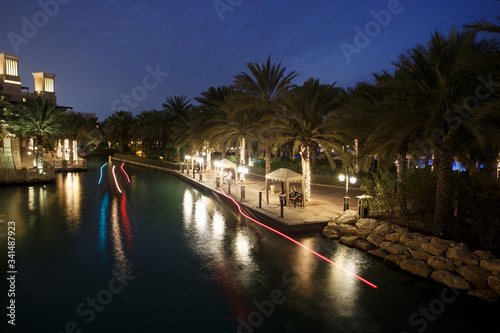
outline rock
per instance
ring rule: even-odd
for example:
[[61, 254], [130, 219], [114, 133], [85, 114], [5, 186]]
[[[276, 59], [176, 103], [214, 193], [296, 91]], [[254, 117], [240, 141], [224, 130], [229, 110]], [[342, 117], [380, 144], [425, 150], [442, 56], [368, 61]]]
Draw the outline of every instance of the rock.
[[342, 236], [341, 235], [338, 231], [333, 229], [327, 229], [326, 227], [323, 231], [323, 234], [331, 239], [338, 239]]
[[386, 242], [381, 243], [379, 247], [389, 252], [389, 253], [397, 255], [402, 254], [409, 249], [406, 246], [399, 243], [386, 241]]
[[492, 259], [490, 260], [481, 260], [480, 265], [480, 267], [484, 268], [492, 272], [495, 272], [500, 273], [500, 259]]
[[339, 226], [338, 223], [334, 222], [328, 222], [327, 226], [325, 228], [333, 229], [334, 230], [338, 230]]
[[455, 266], [453, 261], [447, 258], [439, 256], [432, 256], [427, 260], [427, 264], [431, 267], [437, 270], [444, 270], [452, 272], [455, 270]]
[[426, 278], [433, 272], [433, 269], [426, 263], [420, 260], [414, 259], [415, 258], [410, 258], [410, 259], [402, 261], [400, 264], [401, 269], [412, 273], [413, 274]]
[[353, 225], [358, 221], [359, 217], [355, 211], [350, 210], [346, 210], [339, 216], [333, 221], [339, 224], [349, 224]]
[[355, 241], [359, 238], [355, 235], [343, 235], [339, 240], [339, 242], [345, 245], [350, 246], [354, 246]]
[[393, 224], [392, 227], [394, 231], [402, 234], [407, 233], [409, 232], [408, 228], [400, 226], [401, 225]]
[[419, 248], [409, 247], [408, 249], [412, 257], [416, 259], [427, 261], [431, 256], [432, 255], [428, 253]]
[[379, 248], [377, 248], [373, 250], [369, 250], [368, 253], [370, 254], [378, 257], [384, 259], [388, 254], [389, 253], [384, 250]]
[[492, 252], [488, 251], [481, 250], [477, 250], [472, 253], [481, 259], [486, 260], [491, 260], [496, 259]]
[[420, 244], [420, 248], [421, 248], [425, 251], [435, 256], [443, 256], [447, 250], [448, 249], [448, 245], [441, 243], [435, 243], [429, 242], [431, 243], [424, 243]]
[[367, 229], [358, 229], [357, 233], [356, 234], [357, 236], [361, 238], [365, 239], [369, 238], [367, 237], [372, 234], [372, 231]]
[[450, 247], [446, 252], [446, 257], [447, 257], [452, 260], [456, 261], [460, 261], [465, 264], [468, 265], [477, 265], [479, 264], [479, 260], [464, 246], [459, 245], [461, 246]]
[[365, 239], [357, 238], [354, 244], [355, 247], [360, 249], [364, 251], [368, 251], [374, 249], [375, 247], [374, 245]]
[[500, 295], [500, 276], [498, 276], [490, 275], [487, 279], [488, 286], [493, 290], [499, 295]]
[[439, 243], [447, 245], [448, 247], [456, 245], [456, 244], [454, 241], [442, 239], [437, 237], [431, 236], [426, 236], [427, 239], [432, 243]]
[[358, 230], [354, 225], [346, 224], [340, 224], [339, 227], [338, 231], [343, 234], [355, 235], [356, 234]]
[[476, 289], [478, 290], [469, 291], [468, 294], [469, 295], [482, 299], [491, 303], [495, 303], [499, 302], [499, 298], [497, 293], [491, 289]]
[[466, 280], [459, 276], [447, 271], [443, 270], [436, 270], [430, 274], [430, 278], [449, 287], [461, 290], [470, 290], [470, 284]]
[[392, 225], [385, 223], [384, 224], [380, 224], [377, 228], [374, 229], [374, 233], [381, 236], [385, 237], [385, 236], [393, 231]]
[[384, 259], [388, 261], [392, 262], [399, 266], [401, 262], [410, 258], [411, 257], [407, 254], [388, 254]]
[[487, 287], [487, 278], [491, 275], [489, 271], [483, 268], [476, 266], [467, 265], [465, 266], [461, 266], [456, 268], [456, 272], [460, 274], [464, 278], [468, 281], [472, 283], [476, 287], [482, 289]]
[[369, 235], [366, 239], [376, 246], [379, 247], [381, 243], [385, 242], [385, 238], [379, 235], [373, 234]]
[[417, 233], [406, 233], [401, 236], [401, 243], [407, 246], [412, 246], [417, 247], [421, 245], [423, 243], [429, 243], [429, 240], [425, 238], [425, 236], [421, 234]]
[[359, 219], [356, 223], [356, 227], [359, 229], [367, 229], [372, 231], [376, 228], [377, 228], [379, 224], [377, 220], [370, 218], [361, 218], [363, 219]]
[[394, 233], [387, 234], [385, 237], [386, 240], [393, 242], [399, 242], [400, 239], [403, 234], [404, 233], [396, 232], [392, 232]]

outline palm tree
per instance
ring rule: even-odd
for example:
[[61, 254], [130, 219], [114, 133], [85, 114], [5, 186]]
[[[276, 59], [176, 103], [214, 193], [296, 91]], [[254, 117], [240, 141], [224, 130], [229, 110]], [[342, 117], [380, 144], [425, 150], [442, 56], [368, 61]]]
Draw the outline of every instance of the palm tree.
[[141, 111], [135, 118], [135, 122], [133, 127], [134, 139], [142, 140], [143, 147], [146, 147], [147, 155], [150, 156], [152, 146], [157, 143], [159, 135], [156, 129], [158, 122], [158, 113], [161, 111], [151, 110]]
[[[249, 74], [242, 72], [234, 77], [234, 87], [239, 93], [232, 98], [231, 103], [235, 108], [244, 109], [254, 109], [263, 110], [266, 115], [271, 115], [277, 106], [278, 98], [282, 96], [292, 88], [292, 80], [298, 75], [293, 71], [285, 75], [286, 67], [281, 68], [281, 63], [271, 65], [270, 55], [265, 64], [251, 63], [247, 63], [247, 67]], [[268, 125], [263, 127], [261, 136], [265, 141], [266, 174], [271, 172], [271, 144], [272, 140], [271, 133], [265, 131], [274, 126]]]
[[453, 28], [447, 37], [437, 32], [433, 34], [427, 46], [419, 45], [399, 56], [394, 64], [396, 68], [394, 89], [398, 89], [402, 97], [406, 96], [406, 102], [413, 115], [413, 121], [409, 123], [400, 122], [397, 126], [387, 130], [394, 133], [404, 127], [418, 124], [422, 141], [426, 140], [436, 155], [437, 183], [434, 222], [434, 235], [442, 236], [451, 219], [452, 213], [452, 167], [455, 154], [461, 143], [457, 141], [460, 131], [468, 131], [471, 140], [475, 140], [482, 145], [487, 145], [484, 134], [486, 129], [484, 120], [494, 117], [496, 108], [491, 106], [492, 97], [487, 101], [475, 99], [478, 105], [471, 108], [470, 101], [478, 92], [478, 87], [482, 88], [478, 79], [494, 73], [498, 76], [499, 70], [498, 61], [492, 61], [498, 54], [498, 42], [486, 39], [476, 40], [477, 35], [473, 32], [461, 32]]
[[[496, 24], [490, 22], [487, 20], [483, 19], [481, 20], [477, 20], [472, 24], [464, 25], [464, 27], [474, 32], [481, 32], [492, 33], [496, 34], [500, 33], [500, 26]], [[500, 21], [500, 16], [497, 16], [497, 20]], [[494, 0], [496, 1], [500, 1], [500, 0]]]
[[[85, 118], [80, 114], [73, 112], [65, 112], [62, 116], [61, 120], [63, 124], [64, 131], [63, 136], [67, 138], [71, 138], [73, 141], [90, 140], [94, 139], [95, 137], [99, 136], [99, 132], [96, 126], [97, 122], [96, 118], [88, 119]], [[73, 154], [77, 152], [71, 151], [71, 160], [73, 160]]]
[[257, 109], [231, 108], [226, 105], [221, 108], [218, 112], [208, 117], [203, 118], [204, 129], [203, 134], [209, 141], [219, 145], [225, 149], [228, 145], [240, 145], [243, 159], [245, 161], [245, 145], [250, 146], [252, 142], [257, 142], [262, 126], [265, 126], [262, 119], [265, 119], [263, 110]]
[[123, 149], [131, 139], [131, 130], [134, 123], [134, 117], [130, 111], [117, 110], [110, 116], [105, 119], [103, 123], [104, 130], [107, 136], [110, 141], [118, 142], [120, 147], [120, 153], [123, 153]]
[[34, 98], [29, 98], [17, 107], [13, 114], [7, 116], [7, 122], [9, 127], [9, 131], [24, 137], [34, 137], [36, 140], [35, 144], [37, 148], [36, 156], [37, 164], [37, 168], [43, 169], [43, 157], [41, 153], [44, 144], [44, 140], [55, 137], [61, 133], [63, 129], [61, 116], [66, 109], [58, 106], [49, 100], [39, 97]]
[[[320, 145], [328, 152], [333, 148], [340, 148], [345, 137], [339, 132], [340, 126], [340, 120], [338, 116], [335, 112], [342, 90], [334, 86], [336, 84], [320, 84], [318, 79], [311, 78], [301, 86], [295, 88], [280, 99], [280, 106], [277, 119], [280, 119], [278, 128], [280, 133], [279, 140], [282, 143], [291, 142], [293, 153], [299, 152], [301, 158], [305, 189], [303, 189], [306, 202], [310, 199], [310, 181], [311, 173], [310, 162], [311, 146], [314, 142]], [[326, 153], [327, 157], [331, 159], [330, 153]]]

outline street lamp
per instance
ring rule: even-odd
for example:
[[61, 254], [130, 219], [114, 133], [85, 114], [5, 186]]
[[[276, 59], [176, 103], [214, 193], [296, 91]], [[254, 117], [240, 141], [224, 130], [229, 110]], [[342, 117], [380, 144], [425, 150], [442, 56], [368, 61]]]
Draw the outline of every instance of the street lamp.
[[220, 161], [215, 161], [214, 164], [215, 168], [215, 172], [216, 178], [215, 176], [216, 182], [216, 188], [219, 188], [220, 184], [221, 168], [222, 165]]
[[344, 211], [349, 210], [350, 200], [350, 198], [348, 194], [348, 188], [349, 182], [352, 184], [356, 183], [356, 177], [354, 176], [349, 177], [347, 170], [347, 167], [346, 169], [346, 174], [341, 174], [339, 175], [339, 179], [342, 183], [345, 179], [346, 185], [346, 193], [344, 199], [344, 207], [343, 209]]
[[241, 199], [242, 201], [245, 197], [245, 187], [244, 182], [245, 178], [245, 174], [248, 173], [248, 168], [239, 166], [241, 167], [238, 167], [238, 172], [242, 175], [241, 179], [242, 183], [240, 188], [241, 190]]
[[204, 159], [202, 158], [198, 158], [197, 161], [199, 164], [199, 179], [201, 182], [202, 178], [202, 174], [203, 168]]
[[187, 167], [187, 175], [189, 175], [189, 161], [191, 158], [191, 156], [189, 155], [185, 155], [185, 159], [187, 162], [186, 161]]

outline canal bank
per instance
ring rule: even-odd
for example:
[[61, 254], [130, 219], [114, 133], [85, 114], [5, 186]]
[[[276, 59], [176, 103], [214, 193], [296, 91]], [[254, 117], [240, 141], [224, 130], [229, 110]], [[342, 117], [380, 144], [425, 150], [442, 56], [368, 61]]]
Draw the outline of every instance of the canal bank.
[[[220, 181], [219, 185], [228, 196], [238, 202], [244, 212], [251, 217], [264, 222], [268, 225], [283, 230], [298, 232], [320, 231], [342, 213], [345, 189], [333, 186], [323, 185], [313, 185], [312, 198], [304, 207], [285, 206], [281, 211], [279, 193], [270, 193], [269, 203], [265, 202], [264, 177], [259, 175], [247, 174], [243, 184], [232, 181], [228, 183]], [[197, 173], [193, 176], [192, 172], [182, 171], [178, 164], [170, 163], [131, 156], [115, 154], [111, 159], [119, 162], [123, 162], [164, 172], [174, 175], [193, 185], [204, 193], [213, 196], [235, 208], [233, 203], [218, 189], [214, 171], [204, 171], [201, 175]], [[364, 191], [353, 188], [351, 196], [362, 195]], [[263, 200], [258, 200], [261, 195]], [[244, 190], [240, 189], [244, 184]]]
[[[283, 218], [280, 217], [279, 198], [271, 196], [269, 206], [262, 200], [259, 208], [259, 193], [264, 185], [263, 177], [248, 174], [245, 183], [245, 195], [243, 199], [239, 184], [221, 184], [223, 192], [217, 188], [214, 172], [206, 171], [202, 173], [201, 180], [199, 175], [180, 171], [177, 164], [156, 165], [120, 158], [113, 157], [114, 160], [149, 168], [175, 175], [207, 194], [212, 196], [236, 209], [235, 204], [225, 194], [238, 203], [245, 214], [274, 228], [284, 231], [298, 232], [305, 231], [322, 231], [325, 236], [342, 244], [368, 253], [409, 273], [461, 291], [471, 296], [493, 303], [499, 303], [500, 287], [500, 261], [489, 252], [483, 251], [469, 251], [467, 245], [423, 235], [398, 225], [372, 219], [360, 219], [354, 210], [343, 212], [335, 209], [341, 206], [340, 198], [334, 187], [326, 187], [323, 191], [329, 193], [304, 207], [284, 207]], [[338, 196], [336, 205], [331, 203]], [[321, 212], [316, 211], [321, 207]]]

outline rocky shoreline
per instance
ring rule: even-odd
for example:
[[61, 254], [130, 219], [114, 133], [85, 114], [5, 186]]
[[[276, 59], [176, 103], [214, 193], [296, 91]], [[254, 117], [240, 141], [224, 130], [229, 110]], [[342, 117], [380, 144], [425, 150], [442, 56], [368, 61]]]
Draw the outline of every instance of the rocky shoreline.
[[473, 251], [469, 250], [466, 244], [450, 241], [413, 232], [399, 225], [370, 218], [359, 218], [354, 211], [346, 211], [324, 228], [323, 234], [331, 239], [337, 240], [342, 244], [362, 250], [397, 265], [403, 270], [424, 278], [429, 278], [446, 286], [467, 292], [470, 295], [487, 301], [491, 303], [498, 303], [500, 299], [500, 261], [491, 252], [479, 250]]

